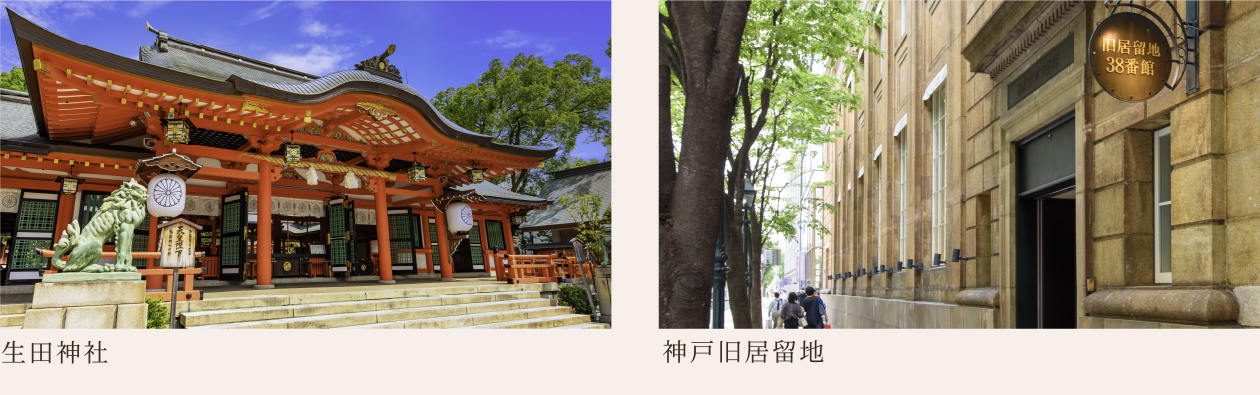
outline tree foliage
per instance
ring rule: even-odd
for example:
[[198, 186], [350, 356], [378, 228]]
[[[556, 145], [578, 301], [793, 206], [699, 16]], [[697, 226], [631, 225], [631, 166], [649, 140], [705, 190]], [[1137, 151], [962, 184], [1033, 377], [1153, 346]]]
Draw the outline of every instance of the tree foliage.
[[[801, 214], [836, 208], [819, 198], [783, 197], [786, 188], [815, 188], [826, 183], [794, 184], [782, 175], [814, 170], [803, 168], [804, 158], [817, 154], [809, 149], [831, 141], [844, 133], [835, 129], [838, 111], [855, 109], [862, 99], [841, 79], [857, 79], [858, 51], [877, 54], [877, 48], [866, 40], [868, 27], [883, 25], [881, 16], [863, 9], [860, 2], [803, 2], [761, 1], [751, 3], [740, 47], [741, 77], [726, 164], [725, 195], [727, 210], [738, 210], [742, 200], [744, 181], [753, 182], [759, 192], [751, 221], [751, 251], [745, 263], [740, 231], [726, 233], [732, 289], [745, 286], [744, 272], [752, 271], [754, 284], [764, 283], [760, 267], [760, 253], [767, 236], [777, 233], [793, 239], [802, 228], [827, 233], [826, 226], [814, 218], [802, 224], [798, 219]], [[683, 161], [684, 146], [679, 132], [686, 121], [683, 117], [689, 98], [683, 94], [686, 78], [674, 73], [669, 98], [670, 129], [676, 166]], [[741, 293], [732, 293], [732, 309], [750, 309], [748, 325], [754, 324], [759, 316], [759, 293], [753, 292], [751, 301]], [[735, 213], [727, 213], [727, 218], [739, 218]], [[737, 326], [743, 320], [736, 315]]]
[[548, 66], [542, 57], [521, 53], [505, 65], [500, 59], [492, 60], [487, 71], [474, 83], [459, 88], [449, 88], [435, 95], [433, 103], [440, 112], [453, 122], [473, 132], [494, 137], [495, 142], [515, 145], [560, 147], [556, 156], [543, 162], [543, 171], [526, 169], [492, 181], [496, 183], [507, 182], [511, 190], [518, 193], [535, 194], [539, 191], [545, 173], [597, 162], [573, 158], [569, 156], [578, 143], [579, 135], [585, 132], [589, 137], [584, 143], [598, 141], [607, 146], [612, 143], [610, 131], [611, 81], [600, 76], [601, 70], [586, 55], [570, 54]]
[[28, 92], [28, 88], [22, 68], [15, 67], [9, 72], [0, 72], [0, 88], [24, 92]]
[[588, 193], [580, 196], [560, 196], [556, 203], [563, 207], [572, 218], [578, 222], [576, 229], [578, 238], [580, 238], [586, 247], [588, 258], [593, 262], [602, 262], [604, 249], [604, 224], [611, 223], [611, 206], [605, 204], [601, 196]]

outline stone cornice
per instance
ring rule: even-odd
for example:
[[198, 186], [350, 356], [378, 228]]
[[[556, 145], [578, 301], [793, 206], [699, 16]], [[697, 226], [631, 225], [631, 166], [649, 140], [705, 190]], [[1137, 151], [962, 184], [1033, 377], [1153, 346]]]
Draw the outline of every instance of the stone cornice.
[[999, 79], [1027, 54], [1034, 53], [1048, 43], [1049, 39], [1066, 27], [1067, 23], [1084, 10], [1084, 4], [1079, 1], [1043, 1], [1034, 3], [1018, 2], [1004, 2], [988, 19], [985, 24], [962, 51], [964, 56], [970, 63], [972, 72], [988, 74], [994, 79]]

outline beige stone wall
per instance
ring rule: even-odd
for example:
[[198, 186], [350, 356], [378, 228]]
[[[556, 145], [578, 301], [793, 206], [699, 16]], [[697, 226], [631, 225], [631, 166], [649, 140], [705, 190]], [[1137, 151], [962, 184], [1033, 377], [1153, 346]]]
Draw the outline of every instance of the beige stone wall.
[[[1230, 2], [1222, 27], [1202, 32], [1198, 92], [1187, 96], [1185, 84], [1163, 91], [1144, 103], [1126, 103], [1109, 96], [1092, 78], [1085, 53], [1092, 27], [1110, 11], [1092, 1], [1060, 13], [1062, 20], [1046, 24], [1047, 18], [1021, 19], [1038, 7], [1059, 7], [1062, 3], [908, 1], [907, 35], [900, 35], [900, 2], [893, 1], [883, 11], [889, 26], [885, 73], [877, 56], [866, 55], [859, 89], [866, 99], [860, 111], [839, 116], [837, 122], [847, 134], [827, 146], [833, 187], [827, 196], [837, 202], [837, 212], [830, 217], [832, 259], [825, 276], [871, 269], [878, 253], [885, 265], [896, 266], [901, 228], [898, 141], [907, 144], [906, 256], [924, 264], [927, 269], [836, 280], [834, 294], [925, 304], [952, 304], [960, 290], [996, 291], [999, 308], [991, 309], [994, 327], [1015, 327], [1015, 144], [1066, 114], [1075, 114], [1076, 144], [1075, 166], [1077, 307], [1080, 327], [1166, 327], [1178, 325], [1253, 326], [1260, 324], [1260, 301], [1251, 287], [1260, 286], [1260, 110], [1260, 3]], [[1174, 321], [1176, 314], [1150, 313], [1143, 316], [1101, 317], [1086, 311], [1086, 299], [1103, 291], [1142, 291], [1133, 300], [1149, 300], [1193, 294], [1232, 295], [1240, 294], [1233, 316], [1226, 305], [1208, 306], [1214, 317], [1234, 317], [1227, 322]], [[1172, 200], [1172, 284], [1154, 283], [1153, 132], [1171, 126]], [[946, 99], [947, 171], [945, 245], [931, 251], [932, 200], [931, 109], [923, 91], [943, 67], [947, 69], [942, 91]], [[1070, 35], [1074, 50], [1074, 62], [1012, 108], [1007, 105], [1007, 86], [1047, 51]], [[996, 74], [975, 72], [964, 51], [991, 47], [1027, 26], [1040, 26], [1044, 33], [1021, 55]], [[953, 247], [978, 259], [931, 268], [932, 253], [947, 258]], [[894, 304], [863, 302], [863, 312], [839, 313], [852, 318], [897, 327], [866, 314]], [[873, 151], [882, 145], [878, 163], [885, 177], [879, 186], [872, 181]], [[1167, 21], [1173, 13], [1164, 2], [1146, 2]], [[894, 124], [905, 114], [907, 126], [894, 138]], [[883, 204], [883, 218], [876, 222], [877, 204]], [[1173, 2], [1184, 16], [1185, 2]], [[1094, 299], [1092, 306], [1113, 307]], [[1097, 289], [1086, 289], [1092, 279]]]

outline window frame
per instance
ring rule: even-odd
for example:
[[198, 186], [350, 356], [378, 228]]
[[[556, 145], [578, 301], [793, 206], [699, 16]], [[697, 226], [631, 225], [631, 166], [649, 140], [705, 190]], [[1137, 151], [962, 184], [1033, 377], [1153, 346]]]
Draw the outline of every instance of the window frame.
[[[1161, 227], [1161, 223], [1164, 218], [1161, 215], [1161, 208], [1168, 205], [1171, 210], [1172, 196], [1170, 191], [1167, 201], [1160, 202], [1160, 194], [1161, 186], [1165, 183], [1170, 183], [1171, 168], [1170, 164], [1168, 178], [1161, 173], [1163, 168], [1160, 156], [1161, 138], [1168, 137], [1166, 145], [1171, 143], [1171, 127], [1166, 127], [1153, 133], [1153, 150], [1152, 155], [1154, 179], [1154, 185], [1152, 197], [1153, 204], [1154, 254], [1154, 280], [1156, 284], [1172, 284], [1172, 268], [1170, 263], [1168, 272], [1161, 271], [1163, 263], [1161, 255], [1164, 245], [1171, 243], [1171, 224], [1168, 228], [1166, 234]], [[1169, 161], [1171, 157], [1164, 157], [1164, 161]], [[1171, 253], [1167, 258], [1171, 262]]]
[[947, 146], [946, 113], [945, 82], [942, 82], [933, 93], [931, 99], [932, 148], [931, 152], [933, 174], [932, 179], [932, 206], [931, 253], [943, 253], [946, 221], [945, 204], [945, 193], [947, 186]]
[[905, 183], [907, 176], [906, 174], [907, 170], [906, 139], [898, 136], [898, 141], [899, 169], [900, 175], [898, 183], [899, 185], [899, 202], [900, 206], [899, 219], [899, 254], [898, 259], [902, 262], [906, 261], [906, 214], [907, 204]]

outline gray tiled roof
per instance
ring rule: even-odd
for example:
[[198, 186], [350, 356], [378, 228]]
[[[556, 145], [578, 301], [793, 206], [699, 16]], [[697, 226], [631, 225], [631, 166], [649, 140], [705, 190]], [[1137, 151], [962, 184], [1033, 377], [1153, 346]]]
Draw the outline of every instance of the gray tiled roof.
[[311, 80], [302, 76], [277, 70], [265, 66], [254, 60], [243, 57], [235, 57], [216, 51], [209, 51], [175, 42], [167, 41], [168, 51], [162, 53], [157, 45], [140, 47], [140, 61], [174, 70], [220, 81], [225, 81], [233, 74], [256, 82], [265, 83], [297, 84]]
[[38, 129], [30, 103], [29, 96], [24, 92], [14, 91], [6, 89], [0, 89], [0, 140], [21, 142], [43, 143], [48, 141], [38, 136]]
[[545, 205], [551, 203], [546, 199], [514, 192], [508, 189], [492, 183], [488, 181], [484, 181], [480, 183], [466, 185], [450, 188], [457, 191], [464, 192], [474, 188], [477, 194], [490, 200], [505, 201], [509, 203], [521, 203], [539, 205]]
[[[601, 211], [610, 207], [612, 199], [611, 192], [611, 183], [612, 179], [611, 162], [604, 162], [578, 168], [552, 173], [555, 178], [547, 182], [542, 188], [540, 195], [546, 196], [548, 200], [558, 201], [560, 196], [579, 196], [587, 194], [597, 195], [603, 198], [603, 205]], [[521, 226], [521, 230], [557, 228], [566, 225], [574, 225], [578, 222], [559, 204], [549, 206], [547, 210], [535, 210], [528, 212], [526, 220]]]

